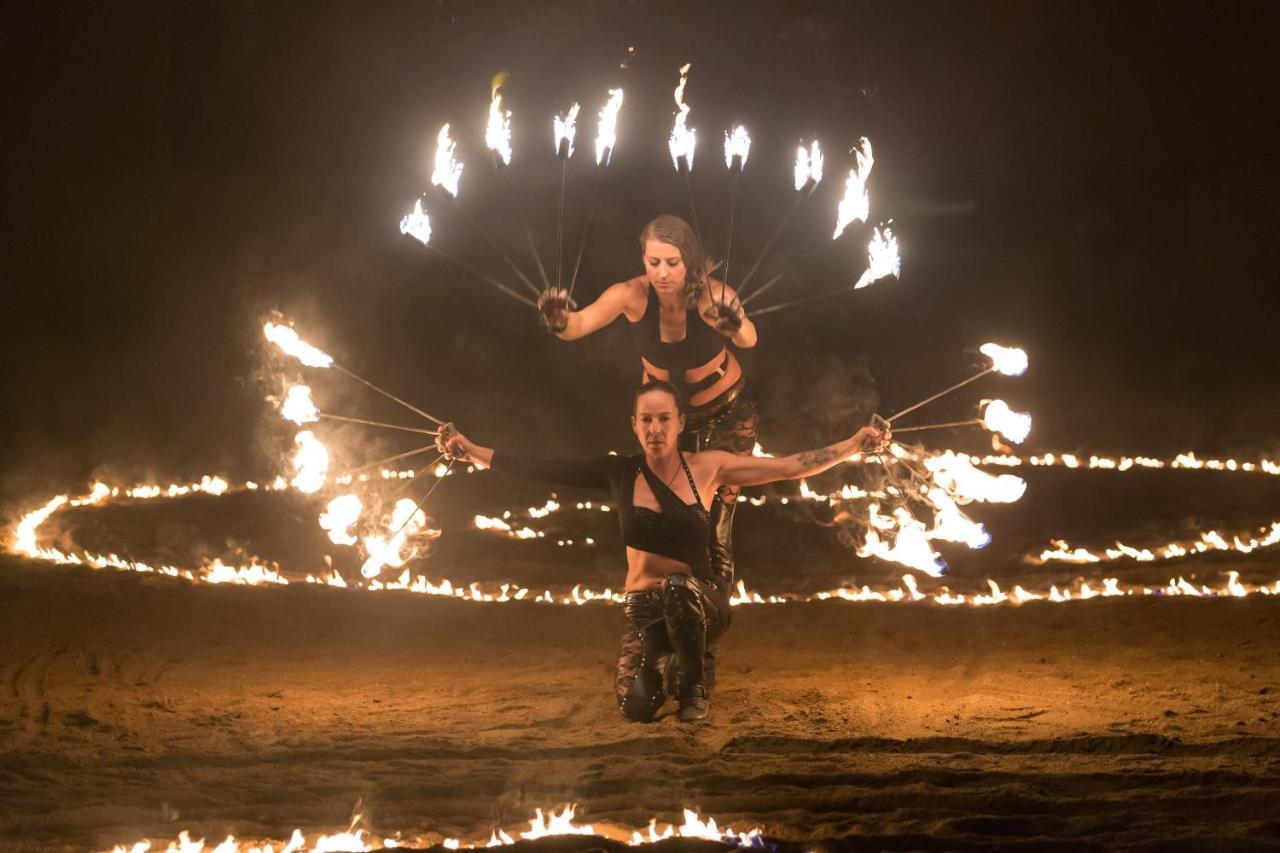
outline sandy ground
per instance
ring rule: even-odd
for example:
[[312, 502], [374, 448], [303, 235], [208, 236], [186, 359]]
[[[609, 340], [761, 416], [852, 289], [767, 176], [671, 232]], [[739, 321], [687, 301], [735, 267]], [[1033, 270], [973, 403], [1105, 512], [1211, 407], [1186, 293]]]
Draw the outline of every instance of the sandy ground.
[[677, 822], [683, 805], [742, 830], [757, 825], [776, 838], [839, 839], [856, 849], [1272, 849], [1280, 842], [1280, 599], [1138, 600], [951, 609], [930, 605], [821, 603], [737, 608], [710, 722], [686, 727], [670, 716], [653, 725], [624, 724], [613, 706], [611, 675], [621, 611], [609, 605], [481, 604], [300, 586], [272, 589], [200, 588], [178, 581], [1, 559], [0, 579], [0, 850], [85, 849], [193, 829], [208, 836], [285, 838], [293, 828], [337, 830], [361, 800], [375, 829], [486, 839], [493, 825], [516, 827], [537, 808], [580, 802], [579, 818], [642, 826], [652, 817]]

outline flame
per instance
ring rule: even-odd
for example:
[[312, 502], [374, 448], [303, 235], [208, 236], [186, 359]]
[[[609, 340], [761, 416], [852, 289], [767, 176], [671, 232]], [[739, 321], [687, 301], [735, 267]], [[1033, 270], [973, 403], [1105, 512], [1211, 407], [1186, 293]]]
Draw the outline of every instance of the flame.
[[815, 138], [808, 151], [803, 145], [798, 146], [794, 174], [795, 189], [799, 191], [803, 189], [805, 185], [811, 182], [816, 185], [822, 180], [823, 159], [819, 143]]
[[928, 491], [928, 496], [936, 511], [932, 527], [928, 532], [928, 538], [966, 544], [971, 550], [984, 548], [991, 542], [991, 537], [982, 524], [973, 521], [963, 514], [956, 503], [943, 489], [936, 487]]
[[1161, 546], [1137, 548], [1117, 542], [1115, 548], [1106, 548], [1101, 555], [1081, 547], [1072, 548], [1065, 540], [1054, 539], [1049, 542], [1053, 547], [1042, 551], [1038, 556], [1040, 562], [1093, 563], [1123, 559], [1132, 559], [1142, 562], [1175, 559], [1213, 551], [1233, 551], [1246, 554], [1258, 549], [1270, 547], [1280, 543], [1280, 522], [1273, 522], [1270, 527], [1262, 527], [1245, 541], [1237, 534], [1230, 543], [1216, 531], [1201, 532], [1198, 540], [1171, 542]]
[[581, 106], [575, 102], [565, 115], [553, 117], [553, 125], [557, 154], [563, 142], [567, 147], [566, 157], [572, 157], [574, 142], [576, 135], [576, 121]]
[[281, 405], [280, 410], [284, 418], [297, 424], [301, 425], [319, 420], [319, 411], [311, 399], [311, 388], [306, 385], [293, 385], [288, 390], [285, 399]]
[[679, 170], [680, 166], [679, 161], [682, 156], [685, 160], [687, 168], [692, 169], [696, 144], [696, 131], [686, 125], [691, 108], [684, 102], [684, 90], [687, 83], [687, 76], [692, 66], [690, 62], [680, 68], [680, 80], [674, 92], [674, 98], [677, 108], [676, 116], [669, 142], [669, 150], [675, 167]]
[[600, 113], [596, 143], [596, 161], [598, 165], [606, 165], [610, 163], [613, 151], [616, 144], [616, 127], [618, 114], [623, 102], [623, 90], [619, 88], [609, 90], [610, 98]]
[[933, 476], [936, 483], [964, 502], [975, 500], [994, 503], [1009, 503], [1018, 501], [1025, 492], [1026, 482], [1017, 476], [1006, 474], [995, 476], [977, 469], [968, 456], [948, 450], [939, 454], [927, 457], [923, 461], [924, 466]]
[[852, 221], [856, 220], [865, 223], [869, 215], [870, 207], [869, 195], [866, 186], [874, 162], [871, 145], [867, 137], [860, 139], [861, 147], [854, 149], [857, 162], [856, 168], [850, 170], [846, 183], [845, 194], [838, 207], [837, 218], [833, 239], [838, 239]]
[[982, 416], [983, 426], [990, 431], [999, 433], [1008, 440], [1016, 444], [1026, 439], [1031, 427], [1031, 418], [1030, 414], [1012, 411], [1004, 401], [997, 399], [986, 401]]
[[901, 262], [896, 238], [888, 224], [873, 229], [873, 234], [868, 246], [868, 266], [853, 288], [860, 289], [892, 274], [895, 278], [900, 276]]
[[996, 371], [1008, 376], [1021, 376], [1027, 369], [1029, 363], [1025, 351], [1018, 348], [1006, 347], [993, 343], [985, 343], [978, 350], [992, 360], [992, 368]]
[[[869, 526], [864, 544], [855, 549], [859, 557], [873, 556], [886, 560], [900, 563], [934, 577], [939, 577], [946, 570], [946, 562], [929, 545], [927, 528], [902, 507], [897, 507], [892, 517], [880, 514], [878, 503], [872, 502], [868, 508]], [[880, 535], [879, 530], [896, 530], [892, 544]]]
[[445, 123], [439, 132], [437, 138], [437, 144], [431, 182], [440, 187], [456, 198], [458, 194], [463, 165], [455, 159], [456, 146], [449, 134], [449, 124]]
[[293, 459], [295, 474], [291, 484], [300, 491], [308, 494], [316, 492], [324, 485], [329, 464], [329, 458], [327, 450], [311, 431], [305, 430], [295, 435], [295, 442], [299, 447]]
[[429, 244], [432, 232], [429, 218], [422, 205], [421, 199], [417, 199], [412, 211], [400, 220], [400, 232], [413, 237], [425, 245]]
[[747, 162], [751, 141], [750, 137], [744, 126], [738, 125], [733, 128], [732, 132], [725, 132], [725, 138], [724, 149], [726, 166], [732, 169], [735, 156], [739, 159], [739, 168], [744, 168]]
[[301, 340], [295, 331], [290, 327], [267, 321], [264, 325], [264, 333], [267, 339], [278, 347], [285, 353], [299, 360], [303, 365], [312, 367], [327, 368], [333, 364], [332, 357], [315, 347]]
[[328, 532], [329, 539], [336, 545], [355, 545], [358, 540], [349, 530], [357, 521], [363, 508], [360, 499], [354, 494], [345, 494], [331, 500], [324, 511], [319, 517], [319, 526]]
[[556, 835], [596, 835], [596, 830], [590, 825], [579, 825], [574, 823], [576, 805], [565, 805], [561, 812], [557, 813], [553, 810], [549, 812], [549, 819], [545, 818], [540, 808], [535, 810], [535, 818], [530, 821], [530, 830], [521, 833], [522, 839], [529, 840]]
[[215, 558], [205, 569], [204, 581], [213, 584], [229, 583], [243, 585], [255, 585], [268, 584], [288, 585], [288, 580], [279, 575], [277, 570], [260, 565], [255, 562], [248, 566], [236, 567], [226, 565], [219, 559]]
[[504, 164], [509, 165], [512, 157], [511, 140], [511, 113], [502, 108], [502, 96], [499, 91], [499, 86], [494, 86], [489, 109], [488, 123], [486, 127], [485, 140], [486, 145], [498, 155]]
[[378, 576], [384, 567], [400, 568], [412, 554], [405, 554], [403, 550], [407, 540], [423, 528], [426, 523], [426, 515], [417, 506], [416, 502], [409, 498], [402, 498], [395, 504], [388, 528], [391, 536], [389, 540], [380, 536], [368, 536], [364, 538], [364, 544], [368, 557], [361, 569], [361, 574], [366, 578], [373, 578]]

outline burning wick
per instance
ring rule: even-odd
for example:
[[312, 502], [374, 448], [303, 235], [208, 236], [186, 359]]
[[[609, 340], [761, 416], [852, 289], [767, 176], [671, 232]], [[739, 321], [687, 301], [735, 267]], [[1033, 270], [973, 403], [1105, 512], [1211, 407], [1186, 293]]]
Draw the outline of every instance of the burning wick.
[[794, 174], [794, 185], [797, 192], [807, 189], [811, 192], [823, 178], [823, 159], [819, 143], [815, 138], [808, 150], [802, 145], [798, 146]]
[[850, 223], [856, 220], [865, 223], [869, 215], [870, 201], [866, 185], [874, 163], [871, 144], [864, 136], [860, 141], [862, 147], [854, 149], [857, 162], [856, 168], [850, 170], [846, 183], [845, 194], [838, 207], [837, 220], [832, 239], [838, 239]]
[[696, 142], [696, 131], [686, 125], [691, 108], [684, 102], [684, 90], [687, 83], [687, 76], [692, 66], [689, 62], [680, 69], [680, 80], [674, 92], [674, 98], [677, 108], [676, 116], [669, 142], [669, 150], [677, 172], [686, 173], [691, 170]]
[[745, 167], [750, 147], [751, 141], [749, 134], [742, 125], [738, 125], [730, 132], [725, 132], [725, 143], [724, 148], [726, 165], [728, 169], [740, 171]]
[[318, 421], [320, 417], [319, 411], [311, 399], [311, 390], [309, 386], [303, 385], [294, 385], [289, 388], [285, 399], [280, 408], [281, 413], [284, 418], [295, 423], [300, 426], [307, 423]]
[[557, 157], [561, 159], [567, 159], [572, 156], [574, 142], [576, 135], [576, 122], [581, 106], [575, 102], [565, 115], [553, 117], [553, 127], [556, 144]]
[[981, 421], [985, 428], [1001, 435], [1011, 442], [1019, 444], [1028, 436], [1031, 426], [1031, 418], [1030, 414], [1012, 411], [1005, 402], [997, 399], [986, 402]]
[[417, 199], [415, 203], [413, 210], [400, 220], [400, 230], [401, 234], [409, 235], [420, 241], [424, 245], [429, 245], [432, 232], [429, 218], [422, 206], [421, 199]]
[[855, 290], [868, 286], [881, 279], [891, 275], [896, 278], [900, 277], [901, 265], [897, 240], [888, 224], [874, 229], [872, 238], [868, 246], [868, 266], [854, 286]]
[[437, 137], [437, 144], [431, 181], [435, 185], [439, 186], [453, 197], [457, 198], [463, 167], [456, 159], [454, 155], [456, 146], [449, 134], [449, 124], [445, 122]]
[[501, 73], [495, 76], [492, 91], [488, 122], [485, 135], [485, 143], [500, 159], [503, 164], [510, 165], [512, 156], [511, 141], [511, 113], [502, 108], [502, 96], [499, 91], [506, 75]]
[[617, 117], [623, 102], [623, 91], [620, 87], [609, 91], [609, 100], [599, 114], [599, 123], [596, 144], [596, 160], [598, 165], [606, 166], [610, 163], [613, 151], [616, 144], [616, 133]]

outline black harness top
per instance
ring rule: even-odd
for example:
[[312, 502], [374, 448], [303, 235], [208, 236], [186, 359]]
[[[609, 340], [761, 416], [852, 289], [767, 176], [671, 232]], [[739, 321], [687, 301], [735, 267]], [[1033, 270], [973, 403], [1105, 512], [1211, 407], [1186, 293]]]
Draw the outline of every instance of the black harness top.
[[[494, 452], [491, 466], [493, 470], [529, 479], [608, 491], [616, 504], [624, 544], [635, 549], [664, 556], [690, 566], [690, 574], [703, 579], [712, 579], [709, 556], [710, 522], [709, 514], [704, 508], [690, 469], [682, 454], [681, 462], [695, 498], [694, 504], [685, 504], [646, 464], [644, 456], [608, 456], [576, 460], [554, 460], [503, 450]], [[661, 508], [660, 512], [634, 505], [635, 479], [642, 475]]]
[[[660, 306], [656, 291], [650, 286], [644, 315], [638, 321], [629, 323], [633, 339], [639, 349], [643, 362], [664, 371], [671, 382], [681, 389], [687, 400], [692, 400], [701, 392], [711, 388], [729, 369], [731, 356], [725, 338], [703, 321], [698, 313], [696, 300], [692, 300], [685, 319], [685, 335], [680, 341], [668, 342], [662, 340], [660, 328]], [[710, 373], [692, 382], [687, 379], [686, 372], [710, 365], [713, 360], [717, 360]], [[646, 379], [663, 377], [650, 375], [646, 365]]]

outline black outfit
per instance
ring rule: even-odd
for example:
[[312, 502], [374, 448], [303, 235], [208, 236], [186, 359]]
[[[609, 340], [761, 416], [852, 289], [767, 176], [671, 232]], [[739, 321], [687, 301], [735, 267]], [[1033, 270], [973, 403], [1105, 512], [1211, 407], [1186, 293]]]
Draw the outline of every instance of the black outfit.
[[[631, 547], [670, 558], [690, 566], [689, 574], [675, 573], [665, 578], [661, 590], [627, 593], [624, 611], [628, 623], [622, 637], [615, 681], [615, 691], [620, 710], [631, 721], [649, 722], [668, 696], [667, 671], [674, 659], [680, 660], [680, 699], [709, 691], [706, 657], [708, 648], [728, 626], [730, 585], [714, 575], [709, 558], [710, 520], [683, 455], [680, 460], [696, 500], [686, 505], [647, 465], [643, 456], [606, 456], [582, 460], [553, 460], [499, 450], [493, 456], [491, 469], [530, 479], [609, 491], [617, 507], [623, 542]], [[663, 511], [634, 506], [635, 477], [643, 475]]]
[[[665, 378], [681, 390], [687, 401], [719, 385], [726, 386], [714, 398], [688, 409], [681, 445], [691, 451], [714, 449], [741, 455], [752, 454], [757, 440], [758, 407], [733, 350], [723, 336], [701, 319], [694, 299], [686, 315], [684, 339], [668, 343], [661, 339], [659, 302], [656, 291], [650, 286], [644, 316], [629, 324], [634, 342], [639, 350], [644, 372], [643, 379]], [[732, 547], [732, 527], [740, 488], [721, 485], [711, 510], [710, 558], [717, 583], [727, 590], [733, 586], [735, 569]], [[707, 687], [714, 686], [717, 649], [712, 641], [707, 648]], [[690, 373], [699, 378], [689, 380]]]

